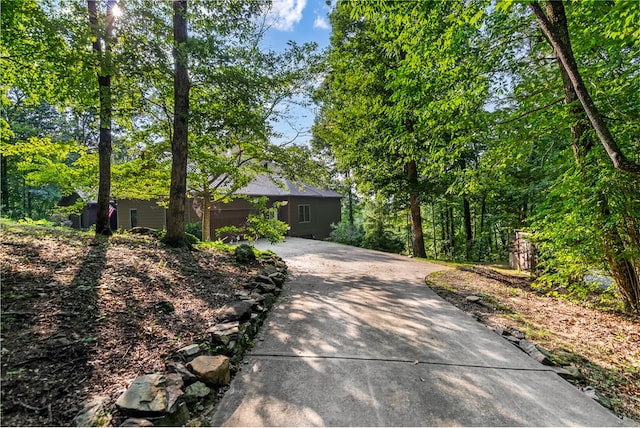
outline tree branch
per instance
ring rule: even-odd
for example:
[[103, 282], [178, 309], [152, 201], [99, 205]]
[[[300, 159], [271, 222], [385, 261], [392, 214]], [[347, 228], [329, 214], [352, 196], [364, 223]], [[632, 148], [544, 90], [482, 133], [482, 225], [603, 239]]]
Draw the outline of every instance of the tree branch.
[[560, 98], [540, 107], [523, 113], [513, 118], [508, 119], [504, 121], [499, 122], [495, 123], [498, 125], [502, 125], [511, 123], [516, 121], [526, 116], [542, 110], [544, 110], [550, 107], [563, 102], [565, 98]]
[[[577, 96], [581, 103], [586, 114], [601, 142], [608, 154], [615, 168], [633, 175], [640, 176], [640, 165], [627, 159], [617, 145], [603, 117], [600, 113], [589, 93], [580, 74], [572, 52], [571, 46], [565, 46], [561, 41], [554, 29], [547, 16], [538, 3], [534, 1], [528, 5], [538, 20], [541, 29], [550, 42], [557, 56], [571, 81]], [[559, 7], [563, 7], [562, 2]]]

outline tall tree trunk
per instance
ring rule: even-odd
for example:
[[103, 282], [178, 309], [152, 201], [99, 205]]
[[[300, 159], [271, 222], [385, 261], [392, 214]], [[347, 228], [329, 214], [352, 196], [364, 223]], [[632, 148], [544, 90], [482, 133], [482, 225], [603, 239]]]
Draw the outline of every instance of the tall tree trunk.
[[486, 206], [486, 196], [483, 196], [481, 204], [481, 211], [480, 230], [481, 240], [480, 238], [481, 248], [481, 261], [484, 261], [484, 257], [487, 252], [487, 243], [489, 247], [489, 253], [491, 250], [490, 240], [487, 240], [485, 234], [485, 228]]
[[438, 259], [437, 243], [436, 234], [437, 234], [436, 227], [436, 216], [435, 205], [435, 201], [431, 203], [432, 209], [432, 220], [433, 238], [434, 258]]
[[173, 0], [173, 22], [174, 44], [173, 54], [174, 60], [174, 130], [172, 142], [172, 162], [170, 194], [167, 224], [167, 232], [163, 242], [171, 246], [180, 247], [185, 246], [185, 214], [188, 141], [189, 92], [190, 86], [187, 69], [187, 55], [186, 51], [187, 33], [187, 0]]
[[468, 198], [463, 196], [463, 211], [465, 231], [465, 260], [468, 261], [471, 259], [471, 255], [473, 244], [473, 240], [471, 218], [470, 204]]
[[91, 29], [94, 37], [93, 50], [99, 61], [98, 81], [100, 106], [100, 128], [98, 149], [99, 159], [99, 182], [96, 221], [96, 235], [110, 236], [112, 233], [109, 218], [109, 211], [111, 176], [112, 130], [112, 111], [111, 78], [113, 71], [110, 45], [113, 33], [113, 23], [114, 19], [113, 10], [116, 4], [115, 0], [107, 1], [106, 26], [103, 38], [101, 33], [98, 21], [98, 14], [95, 0], [88, 0], [87, 4]]
[[202, 240], [206, 242], [211, 240], [211, 205], [211, 193], [208, 191], [203, 192], [202, 213], [202, 223], [201, 221], [202, 229]]
[[0, 212], [6, 216], [9, 209], [9, 192], [7, 180], [8, 178], [8, 174], [7, 170], [8, 164], [7, 158], [0, 153], [0, 185], [1, 201]]
[[440, 213], [441, 221], [440, 220], [441, 230], [441, 237], [442, 247], [445, 257], [449, 257], [449, 248], [447, 236], [448, 226], [448, 217], [446, 214], [446, 209], [443, 211], [441, 207]]
[[415, 257], [426, 258], [426, 252], [424, 242], [424, 238], [422, 226], [421, 209], [418, 198], [417, 189], [418, 182], [417, 173], [417, 167], [415, 161], [412, 160], [407, 163], [407, 174], [410, 191], [409, 190], [411, 219], [412, 245], [413, 254]]
[[546, 15], [539, 3], [535, 2], [528, 4], [537, 19], [543, 32], [550, 42], [563, 69], [566, 73], [577, 96], [592, 126], [599, 138], [614, 166], [616, 168], [634, 175], [640, 176], [640, 165], [627, 159], [618, 146], [610, 132], [609, 128], [590, 95], [582, 78], [575, 60], [569, 38], [565, 11], [562, 1], [546, 1]]
[[453, 207], [449, 203], [448, 210], [449, 222], [450, 232], [449, 230], [450, 237], [450, 241], [451, 255], [452, 259], [455, 259], [456, 255], [455, 240], [455, 227], [453, 211]]
[[[640, 312], [640, 280], [637, 268], [634, 264], [623, 240], [611, 215], [607, 194], [600, 191], [597, 197], [598, 202], [594, 208], [599, 210], [602, 235], [603, 247], [611, 272], [623, 298], [626, 310]], [[581, 100], [570, 72], [561, 58], [556, 49], [557, 59], [563, 82], [565, 98], [572, 124], [571, 129], [573, 151], [577, 164], [581, 167], [586, 180], [588, 180], [586, 156], [595, 145], [593, 140], [588, 135], [590, 117], [585, 108], [577, 103]], [[573, 57], [564, 6], [559, 2], [547, 2], [547, 20], [546, 24], [555, 37], [557, 45], [564, 47], [569, 62], [575, 64]], [[585, 182], [585, 186], [596, 186], [594, 182]]]
[[348, 220], [350, 227], [353, 228], [354, 226], [354, 218], [353, 195], [353, 184], [350, 169], [345, 172], [346, 183], [348, 184], [348, 198], [347, 202]]
[[353, 193], [351, 185], [349, 186], [348, 195], [348, 219], [350, 227], [353, 228], [354, 226], [354, 222], [353, 201]]
[[30, 186], [27, 190], [27, 215], [29, 218], [33, 218], [32, 205], [32, 189]]

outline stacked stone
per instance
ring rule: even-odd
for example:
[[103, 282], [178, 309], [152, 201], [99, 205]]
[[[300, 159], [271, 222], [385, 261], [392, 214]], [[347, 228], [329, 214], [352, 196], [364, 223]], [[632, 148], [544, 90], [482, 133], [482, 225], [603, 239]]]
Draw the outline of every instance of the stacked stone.
[[[218, 389], [228, 384], [239, 363], [253, 344], [253, 340], [281, 291], [286, 278], [287, 270], [286, 264], [276, 255], [261, 259], [263, 271], [236, 293], [236, 301], [221, 308], [215, 317], [214, 324], [208, 331], [209, 335], [203, 343], [192, 344], [175, 351], [165, 365], [165, 371], [142, 375], [135, 379], [126, 391], [119, 396], [115, 404], [119, 411], [129, 417], [120, 426], [183, 426], [191, 419], [191, 411], [203, 409], [202, 404], [211, 400]], [[74, 420], [77, 426], [108, 426], [112, 422], [111, 412], [106, 406], [109, 397], [97, 397], [90, 401]], [[240, 249], [237, 253], [238, 263], [248, 263], [254, 260]]]

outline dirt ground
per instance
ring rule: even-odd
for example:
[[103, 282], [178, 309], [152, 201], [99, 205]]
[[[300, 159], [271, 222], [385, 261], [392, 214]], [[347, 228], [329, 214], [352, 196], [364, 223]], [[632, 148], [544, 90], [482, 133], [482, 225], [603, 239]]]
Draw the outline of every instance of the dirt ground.
[[[112, 403], [136, 376], [164, 369], [164, 361], [171, 353], [204, 337], [219, 308], [234, 299], [235, 288], [251, 280], [258, 273], [259, 265], [240, 266], [229, 253], [205, 250], [191, 251], [167, 248], [152, 237], [136, 235], [117, 235], [109, 239], [95, 240], [92, 235], [66, 231], [5, 224], [0, 234], [2, 271], [1, 298], [2, 319], [1, 426], [70, 426], [86, 399], [96, 395], [111, 396]], [[112, 423], [119, 426], [117, 413]]]
[[[557, 298], [548, 297], [531, 288], [531, 281], [527, 276], [504, 274], [483, 266], [438, 272], [428, 277], [428, 285], [443, 298], [465, 311], [471, 313], [481, 322], [493, 327], [523, 332], [526, 339], [537, 344], [550, 351], [557, 359], [569, 362], [580, 369], [585, 379], [577, 382], [578, 387], [592, 386], [610, 401], [612, 410], [618, 415], [640, 421], [640, 318], [588, 307]], [[467, 296], [478, 296], [482, 299], [475, 303], [468, 300]]]

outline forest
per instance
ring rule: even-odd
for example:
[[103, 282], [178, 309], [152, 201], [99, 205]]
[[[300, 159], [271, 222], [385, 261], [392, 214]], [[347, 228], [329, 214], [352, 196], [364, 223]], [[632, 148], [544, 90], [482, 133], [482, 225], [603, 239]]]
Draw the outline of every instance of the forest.
[[[109, 235], [108, 210], [112, 197], [166, 200], [168, 211], [165, 244], [185, 246], [185, 198], [200, 198], [206, 210], [210, 203], [226, 200], [258, 174], [272, 172], [343, 193], [343, 222], [334, 226], [334, 241], [440, 260], [491, 262], [507, 260], [510, 240], [516, 230], [527, 232], [537, 251], [536, 283], [550, 292], [561, 288], [580, 294], [600, 285], [585, 281], [586, 276], [609, 276], [626, 312], [640, 312], [640, 9], [635, 1], [391, 1], [369, 2], [340, 0], [331, 4], [331, 45], [325, 52], [315, 45], [290, 42], [282, 52], [263, 48], [270, 2], [262, 0], [182, 0], [164, 3], [146, 0], [65, 1], [19, 0], [2, 2], [2, 86], [1, 149], [2, 217], [58, 221], [68, 214], [56, 205], [61, 198], [77, 191], [98, 201], [96, 235]], [[274, 142], [279, 135], [273, 124], [295, 115], [295, 103], [315, 103], [317, 112], [310, 142]]]

